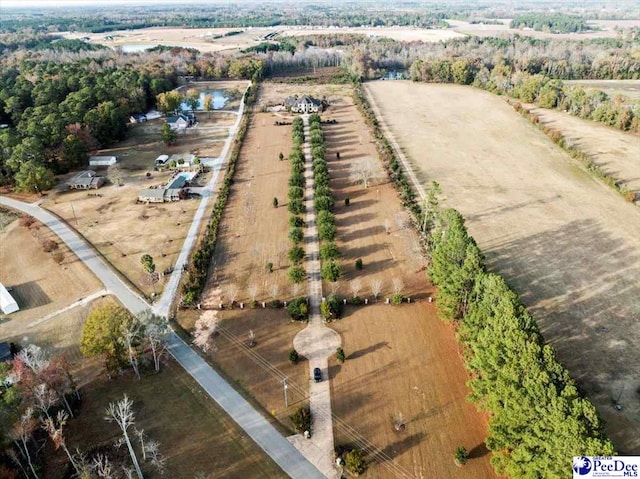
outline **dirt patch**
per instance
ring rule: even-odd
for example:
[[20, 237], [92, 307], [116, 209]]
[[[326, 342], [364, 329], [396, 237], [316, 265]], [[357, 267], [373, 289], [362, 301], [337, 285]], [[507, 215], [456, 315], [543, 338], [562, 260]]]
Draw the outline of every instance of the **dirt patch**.
[[[411, 477], [468, 478], [490, 478], [495, 477], [484, 442], [486, 435], [486, 424], [473, 405], [465, 401], [468, 390], [465, 385], [466, 372], [456, 343], [453, 329], [437, 318], [432, 304], [423, 303], [396, 307], [381, 304], [355, 309], [350, 308], [345, 318], [330, 325], [340, 333], [347, 360], [341, 365], [333, 359], [330, 363], [333, 412], [340, 420], [334, 422], [336, 444], [348, 444], [354, 441], [353, 435], [342, 425], [344, 421], [377, 447]], [[471, 458], [464, 468], [458, 468], [453, 462], [453, 453], [460, 444], [470, 450]], [[364, 478], [386, 478], [395, 476], [383, 465], [371, 464]], [[394, 430], [394, 416], [402, 415], [405, 426], [403, 431]], [[422, 289], [427, 287], [424, 276], [420, 274]]]
[[[424, 295], [424, 282], [416, 282], [416, 272], [420, 272], [424, 264], [418, 240], [412, 229], [410, 218], [398, 202], [396, 192], [380, 166], [378, 176], [366, 190], [361, 184], [354, 183], [351, 177], [351, 165], [367, 158], [377, 159], [376, 149], [369, 131], [350, 97], [341, 97], [340, 102], [335, 102], [322, 116], [323, 120], [334, 120], [338, 123], [322, 125], [326, 140], [328, 166], [331, 177], [330, 186], [334, 195], [337, 232], [336, 242], [341, 253], [340, 262], [344, 273], [336, 288], [339, 293], [348, 297], [355, 294], [352, 281], [360, 282], [361, 288], [358, 295], [371, 297], [371, 280], [382, 280], [381, 297], [389, 297], [393, 294], [392, 279], [399, 278], [404, 285], [400, 293], [415, 297]], [[328, 293], [336, 286], [325, 282], [323, 290]], [[356, 270], [355, 263], [357, 259], [362, 259], [363, 270]], [[345, 198], [349, 198], [349, 206], [345, 205]]]
[[[446, 205], [457, 208], [465, 217], [470, 231], [485, 254], [489, 268], [502, 274], [530, 309], [545, 337], [557, 349], [559, 358], [606, 419], [606, 430], [622, 454], [640, 453], [640, 403], [637, 396], [640, 350], [636, 347], [640, 336], [640, 324], [634, 319], [640, 317], [640, 211], [584, 171], [535, 127], [515, 112], [499, 97], [475, 89], [449, 85], [432, 85], [403, 82], [371, 82], [365, 86], [381, 109], [382, 117], [417, 170], [424, 184], [433, 179], [441, 183]], [[612, 406], [612, 399], [619, 399], [624, 409], [617, 412]]]
[[[31, 322], [66, 306], [101, 289], [102, 285], [98, 280], [85, 266], [50, 230], [37, 222], [29, 229], [20, 225], [19, 221], [14, 221], [0, 235], [0, 280], [5, 286], [13, 288], [12, 294], [18, 303], [20, 311], [11, 314], [0, 325], [0, 337], [14, 337], [25, 332], [26, 326]], [[58, 246], [50, 253], [44, 253], [41, 243], [46, 241], [54, 241]], [[55, 262], [54, 255], [60, 255], [61, 263]]]
[[537, 108], [533, 104], [524, 106], [541, 119], [540, 123], [562, 133], [567, 141], [568, 145], [573, 146], [584, 152], [595, 164], [599, 166], [608, 174], [619, 180], [623, 185], [640, 198], [640, 137], [636, 134], [615, 129], [597, 122], [582, 119], [561, 111]]
[[450, 30], [460, 34], [483, 37], [493, 37], [498, 36], [503, 37], [517, 35], [541, 39], [566, 39], [579, 41], [582, 40], [598, 38], [618, 38], [618, 33], [615, 27], [626, 28], [634, 28], [638, 26], [638, 21], [634, 20], [627, 21], [623, 20], [611, 21], [590, 21], [586, 22], [599, 30], [577, 33], [559, 33], [543, 32], [530, 29], [509, 28], [510, 19], [502, 19], [500, 24], [487, 24], [479, 23], [473, 24], [464, 21], [446, 19], [450, 26]]

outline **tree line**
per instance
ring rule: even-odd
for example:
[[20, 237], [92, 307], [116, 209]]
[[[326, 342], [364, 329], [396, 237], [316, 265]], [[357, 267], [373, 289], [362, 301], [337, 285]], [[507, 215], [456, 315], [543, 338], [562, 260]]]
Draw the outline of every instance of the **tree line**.
[[[440, 209], [438, 200], [439, 186], [433, 182], [422, 206], [414, 198], [402, 200], [426, 240], [430, 261], [428, 273], [431, 280], [438, 288], [437, 307], [440, 318], [457, 323], [459, 341], [462, 346], [465, 363], [471, 374], [469, 385], [472, 391], [469, 397], [480, 409], [490, 413], [489, 430], [486, 445], [493, 453], [491, 461], [498, 473], [513, 477], [555, 478], [566, 476], [567, 458], [578, 455], [612, 455], [615, 451], [613, 445], [603, 432], [603, 424], [593, 404], [581, 394], [568, 372], [556, 359], [553, 347], [546, 344], [535, 322], [519, 299], [500, 276], [486, 271], [483, 256], [475, 241], [468, 233], [462, 214], [452, 209]], [[374, 113], [360, 86], [356, 84], [354, 100], [373, 131], [378, 152], [401, 198], [405, 188], [411, 189], [403, 174], [396, 174], [390, 165], [398, 159], [381, 130]]]
[[531, 28], [535, 30], [556, 33], [573, 33], [597, 29], [588, 25], [583, 17], [557, 12], [553, 13], [541, 12], [527, 12], [516, 16], [510, 21], [510, 28]]

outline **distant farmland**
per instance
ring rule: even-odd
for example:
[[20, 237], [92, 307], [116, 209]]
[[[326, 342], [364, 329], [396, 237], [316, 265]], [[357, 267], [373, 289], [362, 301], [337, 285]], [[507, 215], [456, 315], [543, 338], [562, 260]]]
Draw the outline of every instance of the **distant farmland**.
[[[441, 183], [446, 205], [457, 208], [467, 219], [469, 229], [486, 255], [490, 269], [501, 273], [520, 295], [536, 319], [546, 339], [556, 347], [559, 357], [607, 421], [606, 429], [621, 453], [640, 453], [640, 404], [638, 393], [640, 385], [640, 320], [640, 210], [586, 173], [540, 131], [516, 113], [500, 97], [472, 88], [449, 85], [434, 85], [394, 82], [368, 82], [365, 89], [380, 109], [382, 119], [414, 166], [423, 183], [434, 179]], [[624, 409], [618, 413], [612, 406], [612, 399], [619, 399]]]

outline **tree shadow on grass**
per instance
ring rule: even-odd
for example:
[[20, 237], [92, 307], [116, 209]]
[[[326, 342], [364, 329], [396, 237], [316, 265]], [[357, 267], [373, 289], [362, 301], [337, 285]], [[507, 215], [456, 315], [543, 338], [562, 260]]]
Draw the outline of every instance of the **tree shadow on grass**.
[[385, 462], [400, 456], [410, 449], [418, 445], [427, 435], [423, 432], [419, 432], [406, 437], [405, 437], [388, 445], [378, 452], [373, 454], [373, 459], [377, 462]]
[[388, 341], [383, 341], [359, 350], [352, 353], [346, 358], [349, 360], [356, 359], [378, 350], [384, 348], [392, 349]]
[[479, 444], [472, 449], [468, 452], [468, 457], [469, 459], [473, 459], [480, 458], [486, 456], [490, 452], [487, 447], [485, 443], [484, 442]]

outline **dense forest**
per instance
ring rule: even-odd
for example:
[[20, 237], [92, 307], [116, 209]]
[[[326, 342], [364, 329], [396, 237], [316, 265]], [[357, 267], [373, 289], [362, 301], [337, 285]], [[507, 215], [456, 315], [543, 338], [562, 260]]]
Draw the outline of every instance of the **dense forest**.
[[531, 28], [535, 30], [556, 33], [574, 33], [596, 29], [588, 25], [583, 17], [558, 13], [552, 13], [530, 12], [521, 14], [513, 18], [510, 23], [510, 28]]

